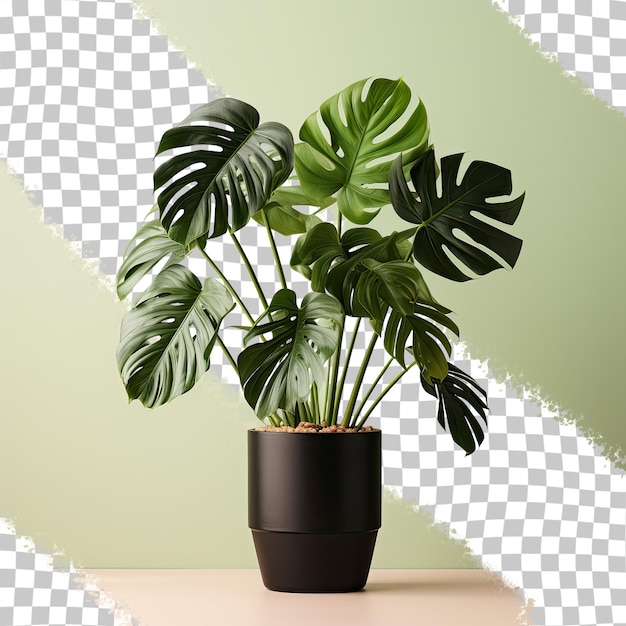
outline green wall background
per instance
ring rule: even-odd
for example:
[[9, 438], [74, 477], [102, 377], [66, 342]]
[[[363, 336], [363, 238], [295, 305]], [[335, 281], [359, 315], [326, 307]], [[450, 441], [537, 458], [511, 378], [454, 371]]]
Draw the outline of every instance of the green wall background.
[[[526, 242], [515, 272], [500, 272], [470, 284], [450, 285], [433, 278], [435, 296], [455, 310], [472, 356], [487, 359], [500, 377], [509, 372], [516, 383], [540, 389], [541, 397], [557, 405], [624, 467], [622, 455], [626, 439], [620, 390], [621, 356], [625, 353], [626, 337], [620, 330], [624, 303], [622, 271], [626, 254], [621, 242], [626, 224], [620, 182], [626, 155], [626, 118], [584, 93], [579, 82], [564, 78], [560, 66], [546, 62], [487, 0], [412, 0], [362, 1], [210, 0], [142, 0], [137, 9], [156, 20], [160, 30], [228, 94], [252, 102], [264, 118], [282, 121], [293, 129], [328, 96], [364, 76], [401, 76], [426, 103], [438, 155], [467, 150], [469, 158], [495, 161], [512, 169], [517, 191], [527, 190], [527, 201], [515, 231]], [[0, 424], [0, 515], [15, 518], [18, 532], [35, 537], [43, 547], [59, 546], [79, 565], [91, 567], [254, 567], [254, 557], [245, 517], [245, 430], [256, 422], [235, 393], [208, 375], [199, 387], [169, 406], [150, 413], [138, 405], [128, 405], [116, 372], [114, 355], [123, 308], [40, 219], [15, 181], [2, 170], [0, 180], [10, 232], [0, 250], [4, 295], [0, 337], [6, 357], [0, 366], [1, 419]], [[406, 505], [388, 497], [375, 565], [381, 567], [475, 567], [467, 550]], [[381, 218], [386, 227], [394, 228], [392, 215]]]
[[[0, 342], [7, 357], [0, 364], [0, 516], [14, 519], [17, 533], [35, 538], [38, 551], [63, 551], [56, 564], [65, 565], [70, 559], [77, 567], [187, 567], [257, 567], [247, 522], [246, 430], [259, 422], [235, 391], [208, 374], [197, 387], [174, 403], [151, 413], [136, 403], [129, 405], [116, 369], [115, 349], [125, 308], [103, 285], [97, 272], [71, 252], [69, 244], [40, 221], [40, 211], [32, 208], [19, 183], [0, 167], [0, 184], [5, 204], [5, 217], [15, 236], [8, 236], [0, 250], [0, 263], [4, 293]], [[384, 529], [380, 532], [374, 564], [378, 567], [476, 567], [476, 562], [463, 543], [451, 540], [443, 528], [388, 493], [383, 502]]]
[[[524, 249], [514, 272], [497, 272], [479, 281], [457, 285], [432, 277], [435, 295], [454, 310], [473, 357], [485, 359], [501, 377], [509, 373], [515, 383], [540, 390], [541, 399], [559, 407], [624, 467], [623, 451], [626, 443], [621, 391], [622, 357], [626, 352], [626, 334], [620, 331], [623, 318], [626, 216], [621, 181], [626, 160], [626, 117], [583, 92], [584, 84], [566, 76], [560, 64], [548, 62], [488, 0], [386, 0], [319, 0], [314, 3], [289, 0], [231, 0], [224, 5], [213, 0], [142, 0], [136, 4], [227, 94], [254, 103], [264, 119], [281, 120], [296, 132], [303, 120], [326, 98], [356, 80], [368, 76], [401, 77], [425, 102], [431, 124], [433, 142], [439, 155], [468, 151], [468, 159], [488, 159], [512, 169], [515, 189], [528, 195], [514, 233], [524, 239]], [[394, 213], [382, 218], [394, 226]]]

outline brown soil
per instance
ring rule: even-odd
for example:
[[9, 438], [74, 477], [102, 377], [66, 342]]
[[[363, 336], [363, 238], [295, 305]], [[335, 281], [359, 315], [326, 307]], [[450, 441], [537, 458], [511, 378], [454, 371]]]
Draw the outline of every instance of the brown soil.
[[317, 424], [309, 422], [300, 422], [297, 427], [294, 427], [282, 425], [277, 427], [273, 426], [264, 426], [258, 427], [254, 430], [260, 431], [273, 432], [317, 433], [346, 433], [369, 432], [375, 430], [370, 426], [365, 426], [358, 430], [355, 428], [349, 428], [339, 425], [333, 425], [329, 427], [323, 422], [321, 424]]

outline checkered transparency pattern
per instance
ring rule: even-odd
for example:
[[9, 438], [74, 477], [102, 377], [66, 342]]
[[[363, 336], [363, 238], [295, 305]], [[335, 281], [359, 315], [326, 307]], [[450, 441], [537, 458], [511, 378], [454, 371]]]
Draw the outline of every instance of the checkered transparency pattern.
[[[408, 380], [394, 394], [375, 423], [383, 429], [384, 484], [395, 485], [397, 493], [432, 515], [435, 521], [448, 527], [455, 537], [465, 540], [474, 554], [480, 555], [483, 566], [501, 573], [506, 581], [522, 589], [534, 605], [527, 616], [533, 625], [626, 624], [626, 476], [581, 435], [573, 424], [561, 423], [554, 413], [510, 385], [495, 382], [482, 362], [465, 358], [461, 347], [455, 348], [455, 364], [469, 372], [488, 392], [490, 410], [488, 435], [480, 449], [467, 458], [436, 425], [436, 402]], [[416, 411], [419, 404], [419, 419], [412, 419]]]
[[3, 0], [0, 13], [0, 151], [31, 194], [35, 204], [43, 206], [45, 220], [61, 225], [65, 239], [71, 240], [84, 258], [98, 259], [102, 273], [113, 275], [125, 248], [153, 202], [152, 187], [153, 158], [158, 140], [168, 127], [184, 118], [195, 106], [221, 95], [219, 88], [208, 87], [202, 74], [191, 66], [180, 52], [169, 47], [166, 37], [157, 34], [147, 19], [134, 19], [130, 3], [105, 0]]
[[[467, 542], [484, 563], [524, 590], [535, 603], [530, 618], [533, 624], [626, 624], [626, 487], [624, 474], [611, 465], [573, 426], [560, 423], [550, 412], [510, 386], [495, 382], [483, 365], [466, 357], [459, 346], [454, 353], [456, 364], [471, 372], [487, 390], [492, 411], [487, 439], [480, 450], [468, 458], [437, 425], [434, 400], [420, 389], [414, 369], [385, 397], [371, 422], [383, 428], [383, 481]], [[0, 151], [49, 221], [58, 224], [83, 257], [97, 260], [103, 275], [112, 276], [120, 264], [123, 251], [152, 204], [152, 157], [161, 134], [195, 107], [221, 95], [145, 20], [134, 16], [129, 2], [106, 0], [6, 0], [0, 4]], [[19, 571], [37, 569], [22, 553], [14, 532], [0, 531], [0, 619], [23, 620], [33, 618], [36, 598], [51, 598], [55, 577], [32, 574], [33, 601]], [[229, 240], [211, 240], [206, 251], [225, 272], [254, 316], [261, 313], [256, 293], [234, 246]], [[612, 104], [622, 106], [618, 77], [623, 40], [620, 2], [594, 2], [592, 19], [608, 20]], [[237, 233], [268, 297], [278, 286], [271, 252], [263, 231], [250, 226]], [[544, 16], [573, 11], [588, 19], [590, 2], [509, 2], [512, 13]], [[587, 55], [586, 31], [562, 40], [561, 20], [556, 20], [559, 36], [551, 43], [572, 42], [582, 56]], [[238, 382], [220, 351], [215, 350], [212, 369], [230, 383]], [[362, 360], [371, 334], [358, 339], [347, 381], [350, 389], [358, 363]], [[201, 277], [209, 268], [199, 255], [192, 255], [187, 264]], [[228, 346], [240, 345], [240, 330], [228, 329], [224, 338]], [[290, 240], [276, 238], [282, 259], [290, 258]], [[228, 326], [248, 322], [241, 312], [228, 317]], [[292, 285], [301, 296], [308, 284], [296, 275]], [[376, 349], [372, 361], [380, 367], [386, 360], [383, 349]], [[40, 619], [77, 619], [75, 612]], [[66, 607], [49, 604], [56, 609], [75, 608], [68, 590]], [[55, 601], [63, 605], [65, 596], [55, 593]], [[389, 369], [385, 382], [400, 370]], [[589, 21], [574, 19], [574, 28]], [[147, 283], [146, 279], [136, 287], [139, 293]], [[365, 381], [373, 382], [374, 370]]]
[[123, 607], [117, 606], [115, 602], [82, 575], [71, 568], [64, 570], [53, 568], [51, 555], [37, 552], [32, 540], [16, 535], [15, 529], [0, 519], [0, 626], [29, 626], [39, 624], [53, 626], [64, 626], [72, 624], [87, 626], [134, 626], [138, 625]]
[[528, 33], [531, 40], [539, 44], [543, 52], [557, 59], [567, 73], [578, 78], [589, 87], [593, 94], [621, 112], [626, 114], [626, 2], [622, 0], [490, 0], [497, 6], [508, 13], [515, 22]]

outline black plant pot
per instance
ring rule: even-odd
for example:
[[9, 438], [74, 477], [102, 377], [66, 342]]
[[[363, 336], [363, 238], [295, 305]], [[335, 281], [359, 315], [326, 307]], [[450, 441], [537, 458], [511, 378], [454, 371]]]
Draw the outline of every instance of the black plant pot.
[[381, 525], [381, 430], [375, 430], [357, 433], [291, 433], [249, 430], [248, 435], [248, 517], [264, 584], [269, 590], [295, 592], [347, 592], [361, 590], [366, 584], [378, 530]]

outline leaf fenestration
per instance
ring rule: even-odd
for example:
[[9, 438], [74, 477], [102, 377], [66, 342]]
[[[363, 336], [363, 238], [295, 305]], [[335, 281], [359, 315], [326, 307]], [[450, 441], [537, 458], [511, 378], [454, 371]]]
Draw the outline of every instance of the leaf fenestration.
[[220, 282], [212, 278], [207, 278], [203, 285], [188, 269], [180, 265], [171, 265], [163, 270], [154, 280], [151, 286], [125, 315], [122, 322], [120, 343], [117, 352], [118, 367], [130, 400], [138, 399], [148, 408], [159, 406], [190, 390], [209, 367], [211, 354], [219, 327], [223, 319], [234, 306], [230, 293]]
[[222, 235], [229, 229], [237, 231], [249, 221], [250, 217], [266, 204], [273, 190], [287, 180], [293, 168], [294, 149], [292, 133], [282, 124], [271, 122], [260, 124], [258, 112], [251, 106], [233, 98], [222, 98], [202, 106], [194, 111], [179, 125], [169, 130], [163, 135], [157, 151], [157, 155], [169, 150], [184, 148], [185, 152], [173, 156], [157, 168], [154, 174], [154, 190], [160, 190], [157, 198], [162, 222], [172, 239], [186, 246], [203, 235], [213, 238]]
[[[403, 219], [420, 226], [414, 239], [413, 254], [416, 260], [426, 268], [451, 280], [464, 281], [473, 278], [458, 267], [448, 256], [446, 249], [475, 274], [483, 275], [502, 267], [501, 259], [512, 268], [515, 264], [521, 251], [521, 240], [478, 218], [475, 213], [511, 226], [516, 220], [524, 199], [524, 194], [510, 201], [495, 202], [488, 199], [511, 195], [512, 187], [510, 171], [498, 165], [483, 161], [472, 161], [459, 184], [457, 180], [463, 153], [441, 158], [441, 176], [442, 196], [438, 195], [436, 182], [437, 174], [434, 150], [430, 149], [412, 167], [410, 173], [418, 198], [414, 197], [405, 179], [401, 161], [397, 158], [391, 169], [389, 182], [391, 199], [395, 212]], [[474, 244], [458, 237], [454, 230], [464, 233]]]
[[[280, 408], [293, 412], [297, 403], [306, 400], [314, 383], [321, 387], [324, 379], [323, 364], [336, 351], [340, 338], [342, 311], [339, 302], [329, 295], [318, 293], [309, 293], [303, 298], [301, 306], [297, 305], [295, 293], [287, 288], [276, 293], [266, 311], [246, 335], [244, 342], [246, 346], [239, 356], [238, 363], [240, 378], [246, 400], [261, 420]], [[251, 340], [258, 336], [272, 334], [265, 342], [248, 345]], [[271, 315], [271, 321], [260, 323], [262, 319]]]
[[377, 79], [370, 83], [365, 79], [351, 85], [322, 104], [318, 112], [324, 128], [320, 126], [317, 112], [310, 115], [301, 127], [300, 138], [303, 142], [295, 146], [295, 166], [302, 188], [311, 195], [321, 197], [336, 196], [339, 211], [354, 224], [368, 224], [389, 200], [387, 186], [390, 166], [395, 155], [402, 153], [401, 159], [405, 166], [418, 158], [427, 149], [429, 132], [426, 111], [421, 101], [403, 124], [390, 136], [382, 137], [408, 109], [411, 98], [410, 88], [401, 80]]

